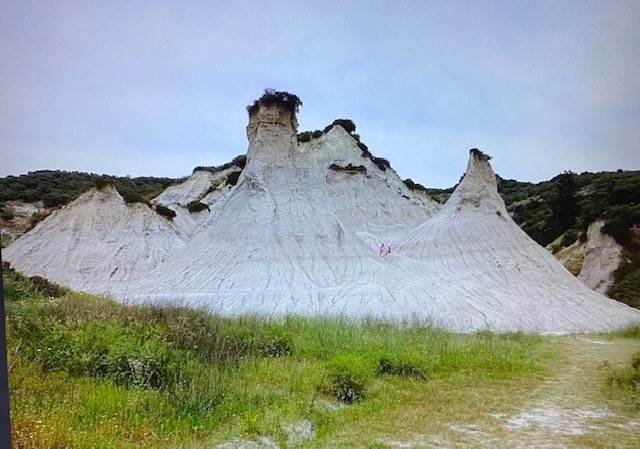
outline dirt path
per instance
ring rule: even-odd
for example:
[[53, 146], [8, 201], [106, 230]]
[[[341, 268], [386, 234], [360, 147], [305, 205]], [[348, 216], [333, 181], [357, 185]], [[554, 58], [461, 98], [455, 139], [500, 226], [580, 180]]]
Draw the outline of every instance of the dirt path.
[[627, 363], [634, 352], [640, 351], [640, 341], [627, 339], [610, 339], [595, 337], [578, 336], [561, 338], [556, 341], [560, 355], [550, 371], [549, 377], [545, 378], [534, 391], [522, 398], [513, 397], [514, 403], [504, 409], [509, 412], [498, 412], [483, 416], [474, 423], [449, 423], [447, 431], [440, 434], [423, 435], [402, 441], [384, 441], [385, 445], [392, 447], [513, 448], [640, 448], [640, 414], [619, 398], [614, 399], [603, 393], [604, 377], [603, 362], [607, 361], [614, 366], [620, 366]]

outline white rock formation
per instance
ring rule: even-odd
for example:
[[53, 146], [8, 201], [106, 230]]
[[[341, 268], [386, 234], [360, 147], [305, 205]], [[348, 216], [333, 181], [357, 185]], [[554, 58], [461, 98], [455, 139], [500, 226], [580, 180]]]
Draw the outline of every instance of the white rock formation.
[[185, 243], [186, 238], [171, 221], [159, 215], [143, 203], [126, 204], [114, 186], [110, 185], [98, 190], [94, 188], [86, 192], [73, 202], [54, 212], [33, 229], [16, 240], [3, 252], [3, 258], [21, 273], [31, 276], [38, 275], [65, 286], [98, 294], [108, 294], [115, 290], [125, 291], [130, 282], [150, 272], [173, 251]]
[[121, 297], [141, 301], [181, 301], [193, 306], [204, 306], [226, 314], [260, 313], [268, 315], [294, 313], [309, 315], [328, 314], [360, 317], [371, 315], [398, 319], [409, 316], [397, 302], [403, 297], [399, 289], [406, 280], [404, 274], [378, 255], [343, 225], [326, 203], [325, 192], [327, 169], [317, 171], [298, 150], [295, 115], [286, 109], [275, 105], [263, 105], [251, 117], [247, 130], [249, 141], [247, 164], [236, 187], [218, 202], [217, 210], [198, 230], [186, 246], [179, 250], [156, 270], [134, 286], [133, 294]]
[[622, 258], [622, 247], [617, 243], [613, 237], [602, 232], [603, 221], [597, 221], [589, 225], [587, 232], [587, 238], [584, 248], [584, 256], [580, 273], [577, 277], [591, 288], [603, 294], [604, 294], [613, 282], [613, 273], [620, 265]]
[[604, 221], [595, 221], [588, 226], [585, 242], [579, 240], [556, 253], [555, 257], [559, 260], [574, 274], [589, 287], [604, 295], [613, 281], [613, 273], [620, 265], [622, 258], [622, 248], [613, 237], [602, 232]]
[[[466, 174], [443, 208], [438, 214], [393, 245], [396, 253], [401, 255], [407, 270], [417, 271], [427, 283], [432, 285], [436, 301], [441, 302], [447, 314], [457, 316], [459, 323], [452, 323], [454, 328], [478, 328], [485, 327], [497, 330], [517, 330], [556, 333], [605, 330], [640, 322], [640, 311], [595, 293], [569, 273], [555, 258], [526, 235], [511, 219], [497, 190], [496, 178], [486, 155], [472, 149]], [[453, 286], [458, 291], [457, 295], [446, 297], [443, 285]]]
[[[152, 200], [152, 204], [159, 204], [169, 208], [176, 212], [175, 223], [185, 234], [191, 235], [195, 230], [210, 214], [212, 205], [233, 187], [227, 181], [230, 174], [243, 170], [240, 166], [232, 162], [226, 167], [214, 172], [202, 169], [196, 169], [192, 175], [183, 182], [169, 187]], [[193, 200], [206, 204], [210, 208], [197, 212], [190, 212], [187, 207]]]
[[356, 141], [341, 125], [335, 125], [319, 138], [298, 145], [301, 156], [297, 158], [299, 166], [307, 166], [313, 173], [324, 174], [324, 181], [318, 186], [324, 190], [322, 201], [326, 208], [334, 213], [344, 227], [353, 232], [373, 236], [375, 240], [388, 240], [402, 235], [428, 219], [439, 208], [439, 204], [425, 195], [410, 190], [391, 167], [382, 168], [375, 164], [370, 157], [366, 156], [358, 146]]
[[608, 330], [640, 322], [640, 312], [595, 293], [570, 274], [551, 254], [531, 240], [510, 218], [497, 191], [495, 175], [485, 155], [475, 149], [471, 154], [467, 173], [445, 205], [439, 209], [431, 200], [408, 189], [391, 168], [383, 169], [361, 152], [352, 136], [339, 126], [303, 145], [298, 145], [295, 113], [279, 102], [261, 102], [251, 111], [247, 134], [249, 141], [247, 162], [234, 187], [216, 185], [216, 174], [197, 172], [183, 184], [168, 189], [154, 201], [177, 210], [195, 199], [212, 204], [211, 212], [190, 229], [185, 220], [169, 221], [142, 204], [127, 205], [113, 187], [91, 191], [55, 213], [9, 247], [5, 256], [17, 269], [29, 275], [40, 275], [69, 287], [114, 296], [128, 302], [173, 303], [205, 308], [225, 314], [300, 315], [338, 315], [358, 319], [370, 317], [399, 322], [428, 323], [456, 331], [491, 330], [555, 333]]
[[218, 179], [222, 180], [227, 174], [221, 174], [218, 176], [206, 170], [197, 170], [190, 176], [184, 182], [167, 187], [164, 191], [152, 200], [152, 203], [157, 203], [169, 207], [176, 204], [184, 206], [195, 200], [198, 200], [204, 197], [211, 186]]

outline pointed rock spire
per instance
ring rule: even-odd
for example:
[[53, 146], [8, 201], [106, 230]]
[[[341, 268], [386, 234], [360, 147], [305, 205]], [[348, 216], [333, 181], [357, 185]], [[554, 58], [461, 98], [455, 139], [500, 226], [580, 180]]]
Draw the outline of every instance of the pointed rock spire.
[[247, 156], [247, 163], [250, 172], [251, 164], [259, 161], [277, 164], [292, 160], [297, 146], [297, 119], [296, 114], [299, 107], [302, 103], [296, 95], [285, 92], [267, 90], [261, 98], [248, 107], [249, 117], [249, 122], [246, 129], [249, 146]]
[[464, 208], [474, 209], [478, 208], [485, 212], [490, 212], [502, 214], [507, 214], [504, 202], [498, 193], [496, 176], [490, 164], [490, 156], [475, 148], [469, 150], [469, 159], [466, 172], [461, 181], [456, 188], [447, 202], [445, 207], [451, 211], [458, 211]]

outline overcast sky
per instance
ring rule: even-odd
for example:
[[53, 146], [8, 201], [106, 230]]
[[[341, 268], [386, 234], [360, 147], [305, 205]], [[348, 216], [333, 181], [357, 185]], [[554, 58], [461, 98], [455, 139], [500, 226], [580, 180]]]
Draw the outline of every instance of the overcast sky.
[[268, 87], [294, 92], [305, 102], [299, 114], [300, 130], [321, 128], [337, 117], [352, 118], [373, 154], [389, 159], [399, 174], [436, 188], [454, 185], [464, 171], [469, 147], [477, 147], [492, 155], [495, 170], [504, 177], [533, 181], [547, 179], [564, 170], [591, 171], [640, 168], [640, 1], [521, 1], [413, 2], [227, 1], [2, 1], [0, 14], [0, 176], [40, 169], [61, 169], [125, 175], [184, 176], [197, 165], [218, 165], [246, 151], [246, 107]]

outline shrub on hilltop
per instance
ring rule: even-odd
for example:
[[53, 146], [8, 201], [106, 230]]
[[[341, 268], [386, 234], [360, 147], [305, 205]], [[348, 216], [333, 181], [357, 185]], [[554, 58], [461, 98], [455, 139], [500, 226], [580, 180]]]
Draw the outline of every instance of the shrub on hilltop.
[[247, 106], [247, 110], [250, 117], [256, 113], [261, 105], [269, 106], [278, 105], [288, 110], [293, 117], [298, 112], [299, 108], [303, 104], [299, 97], [288, 92], [271, 89], [265, 89], [264, 94], [251, 105]]

